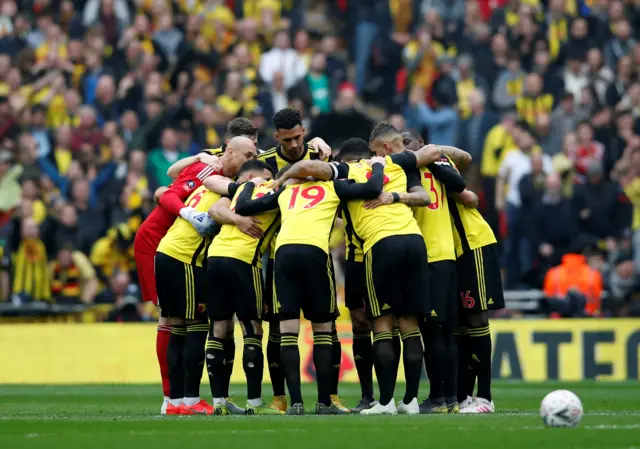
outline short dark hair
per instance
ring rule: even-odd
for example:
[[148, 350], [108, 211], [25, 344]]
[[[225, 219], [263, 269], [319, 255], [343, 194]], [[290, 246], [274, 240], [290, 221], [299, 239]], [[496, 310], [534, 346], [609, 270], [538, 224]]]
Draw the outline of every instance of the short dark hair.
[[352, 138], [345, 141], [342, 145], [339, 152], [339, 159], [343, 161], [350, 161], [368, 158], [371, 156], [371, 151], [367, 142], [360, 138]]
[[272, 167], [264, 162], [256, 159], [252, 159], [245, 162], [240, 168], [237, 174], [238, 177], [247, 172], [252, 171], [262, 171], [266, 170], [270, 172], [273, 177], [274, 171]]
[[241, 136], [256, 136], [258, 133], [258, 129], [250, 120], [243, 117], [239, 117], [234, 119], [229, 122], [226, 128], [226, 138], [231, 138]]
[[403, 134], [408, 134], [413, 138], [417, 140], [421, 139], [423, 137], [422, 136], [419, 131], [414, 128], [407, 128], [409, 129], [405, 129], [400, 133]]
[[375, 126], [370, 135], [369, 143], [373, 142], [383, 136], [393, 134], [400, 135], [400, 132], [391, 124], [387, 122], [381, 122]]
[[292, 108], [284, 108], [274, 114], [273, 119], [273, 124], [276, 130], [281, 129], [290, 130], [294, 128], [298, 125], [302, 126], [302, 121], [300, 111]]

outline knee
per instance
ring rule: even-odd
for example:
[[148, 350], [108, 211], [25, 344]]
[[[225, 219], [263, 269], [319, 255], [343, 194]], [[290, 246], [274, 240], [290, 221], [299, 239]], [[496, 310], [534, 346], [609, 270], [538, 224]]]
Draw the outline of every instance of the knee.
[[489, 325], [488, 311], [484, 311], [477, 314], [470, 315], [467, 320], [469, 328], [475, 329], [485, 327]]
[[331, 332], [333, 327], [333, 322], [324, 322], [322, 323], [312, 323], [312, 328], [314, 332]]
[[367, 333], [371, 332], [371, 324], [367, 318], [364, 309], [360, 309], [356, 310], [351, 310], [350, 314], [352, 325], [352, 329], [354, 334], [359, 333]]
[[213, 335], [215, 338], [222, 339], [226, 339], [228, 331], [227, 321], [217, 321], [213, 323]]

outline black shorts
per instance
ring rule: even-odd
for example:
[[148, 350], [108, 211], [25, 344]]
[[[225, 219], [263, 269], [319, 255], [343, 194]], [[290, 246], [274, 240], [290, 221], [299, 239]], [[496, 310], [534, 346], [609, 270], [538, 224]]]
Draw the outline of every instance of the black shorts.
[[241, 322], [254, 321], [260, 320], [263, 312], [263, 287], [261, 269], [258, 267], [237, 259], [226, 257], [210, 257], [207, 261], [207, 279], [208, 283], [207, 314], [212, 321], [219, 321], [232, 320], [234, 313]]
[[275, 261], [275, 275], [274, 273], [276, 297], [274, 303], [279, 320], [299, 319], [301, 309], [305, 318], [314, 323], [322, 323], [329, 322], [335, 319], [337, 310], [337, 304], [332, 260], [330, 254], [325, 253], [322, 249], [312, 245], [298, 244], [286, 244], [277, 249]]
[[427, 255], [424, 240], [421, 235], [411, 234], [387, 237], [377, 242], [365, 255], [367, 292], [367, 313], [370, 319], [390, 314], [396, 316], [413, 315], [424, 315], [430, 311], [429, 290], [429, 273]]
[[206, 321], [206, 315], [206, 272], [204, 268], [179, 261], [163, 253], [157, 252], [155, 258], [155, 274], [158, 299], [162, 312], [162, 316], [170, 318], [178, 318], [189, 320]]
[[265, 270], [265, 280], [263, 292], [263, 309], [262, 320], [272, 323], [277, 322], [277, 317], [274, 306], [275, 287], [274, 282], [274, 258], [266, 257], [267, 260]]
[[461, 316], [474, 315], [484, 311], [501, 309], [505, 307], [497, 244], [491, 244], [486, 246], [465, 252], [457, 260], [457, 287], [459, 305]]
[[367, 284], [365, 264], [366, 263], [347, 260], [345, 264], [345, 305], [350, 310], [362, 309], [365, 305], [367, 298]]
[[428, 264], [430, 275], [430, 293], [431, 309], [425, 320], [429, 322], [439, 324], [447, 324], [454, 327], [457, 323], [457, 294], [456, 271], [456, 261], [452, 260], [444, 260]]

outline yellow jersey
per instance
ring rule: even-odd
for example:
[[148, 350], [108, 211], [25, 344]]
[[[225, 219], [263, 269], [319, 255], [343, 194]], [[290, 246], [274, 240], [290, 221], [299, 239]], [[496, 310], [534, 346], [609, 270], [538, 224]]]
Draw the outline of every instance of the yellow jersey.
[[454, 201], [449, 201], [449, 208], [453, 221], [453, 234], [455, 246], [456, 256], [459, 257], [464, 253], [468, 251], [486, 246], [497, 242], [494, 234], [490, 226], [476, 209], [466, 207]]
[[[262, 239], [256, 239], [240, 231], [235, 225], [229, 224], [223, 225], [219, 233], [214, 239], [208, 250], [208, 257], [227, 257], [234, 258], [258, 267], [262, 267], [262, 256], [267, 250], [280, 225], [280, 209], [271, 209], [255, 215], [260, 222], [259, 226], [264, 232]], [[270, 195], [275, 193], [265, 184], [256, 186], [250, 182], [244, 184], [239, 187], [231, 203], [231, 210], [239, 212], [245, 203]]]
[[226, 149], [226, 144], [224, 144], [220, 147], [216, 148], [211, 148], [202, 150], [201, 152], [216, 156], [222, 155]]
[[[320, 160], [320, 155], [310, 144], [305, 144], [305, 148], [300, 157], [294, 160], [289, 158], [283, 153], [281, 144], [277, 146], [258, 154], [257, 159], [264, 162], [269, 165], [272, 169], [276, 173], [283, 168], [293, 163], [303, 160]], [[276, 239], [272, 239], [272, 243], [270, 249], [270, 258], [275, 258], [275, 245]]]
[[640, 229], [640, 177], [623, 187], [624, 192], [631, 202], [633, 207], [632, 230]]
[[[362, 247], [362, 243], [355, 234], [352, 223], [348, 219], [348, 211], [347, 213], [343, 207], [342, 218], [344, 222], [344, 235], [346, 251], [345, 252], [345, 259], [349, 261], [360, 262], [364, 262], [364, 255]], [[362, 165], [361, 162], [352, 162], [348, 164], [350, 168], [349, 175], [349, 179], [354, 179], [351, 171], [351, 167], [355, 168]]]
[[[362, 242], [363, 252], [367, 253], [375, 243], [387, 237], [398, 235], [416, 234], [421, 235], [420, 229], [417, 224], [409, 207], [401, 203], [394, 203], [374, 209], [365, 209], [364, 201], [350, 201], [345, 209], [347, 221], [352, 225], [355, 237]], [[405, 152], [386, 157], [386, 165], [384, 169], [383, 188], [385, 192], [395, 193], [406, 192], [408, 187], [408, 179], [405, 170], [416, 172], [416, 160], [413, 153]], [[371, 177], [372, 170], [364, 160], [357, 164], [340, 164], [338, 171], [342, 175], [348, 169], [348, 176], [359, 182], [364, 182]], [[416, 176], [410, 186], [414, 183], [420, 184]]]
[[[212, 239], [201, 237], [189, 222], [178, 216], [174, 223], [162, 239], [156, 251], [167, 255], [179, 261], [201, 267], [206, 253], [206, 248]], [[222, 196], [209, 190], [205, 186], [201, 186], [192, 192], [185, 203], [185, 206], [194, 208], [198, 212], [207, 212]]]
[[331, 233], [342, 201], [361, 199], [374, 199], [382, 192], [384, 170], [380, 164], [374, 164], [371, 175], [358, 183], [353, 180], [311, 181], [300, 184], [288, 185], [279, 191], [278, 203], [281, 213], [281, 228], [276, 241], [276, 254], [279, 247], [286, 244], [300, 244], [317, 246], [328, 254]]

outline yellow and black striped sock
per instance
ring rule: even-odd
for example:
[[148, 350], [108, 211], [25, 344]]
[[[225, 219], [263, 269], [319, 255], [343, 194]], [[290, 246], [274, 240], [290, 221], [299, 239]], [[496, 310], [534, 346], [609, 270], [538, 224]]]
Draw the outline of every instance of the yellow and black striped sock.
[[395, 382], [393, 378], [395, 372], [394, 368], [395, 358], [392, 335], [392, 332], [380, 332], [374, 334], [373, 341], [374, 364], [380, 392], [380, 404], [387, 405], [393, 397], [394, 391], [394, 386]]
[[373, 351], [371, 337], [371, 331], [358, 331], [354, 330], [353, 337], [353, 347], [352, 345], [354, 361], [360, 382], [362, 397], [373, 399], [373, 381], [372, 377], [373, 359]]
[[403, 402], [408, 405], [412, 400], [418, 396], [419, 385], [422, 372], [423, 354], [423, 349], [420, 330], [416, 329], [401, 335], [403, 350], [403, 363], [405, 372], [406, 384], [406, 390]]
[[471, 356], [471, 363], [476, 368], [478, 384], [477, 396], [491, 401], [491, 353], [492, 347], [490, 327], [491, 326], [487, 325], [482, 327], [469, 329]]
[[210, 383], [211, 393], [213, 398], [222, 398], [226, 397], [224, 393], [224, 366], [224, 339], [214, 337], [211, 332], [206, 343], [205, 358]]
[[332, 368], [331, 391], [332, 396], [338, 394], [340, 374], [341, 364], [341, 360], [342, 352], [341, 343], [336, 328], [334, 328], [331, 333], [332, 341]]
[[187, 335], [184, 343], [183, 362], [185, 377], [184, 382], [185, 386], [184, 396], [190, 398], [195, 398], [200, 396], [200, 385], [202, 377], [202, 372], [204, 364], [205, 350], [205, 344], [209, 329], [209, 324], [191, 324], [186, 327]]
[[303, 403], [301, 391], [300, 366], [300, 357], [298, 345], [298, 333], [281, 333], [281, 342], [280, 346], [282, 366], [286, 381], [287, 386], [292, 404]]
[[333, 365], [332, 361], [333, 355], [333, 344], [331, 332], [314, 332], [313, 358], [316, 372], [316, 377], [318, 392], [318, 402], [328, 406], [332, 405], [330, 396], [331, 392], [333, 375], [332, 376]]
[[279, 328], [279, 325], [276, 321], [269, 324], [269, 333], [266, 352], [269, 371], [274, 396], [285, 396], [285, 379], [281, 363], [280, 345], [281, 339]]
[[180, 399], [185, 396], [184, 385], [184, 380], [185, 376], [183, 364], [183, 356], [187, 332], [185, 325], [173, 325], [171, 331], [171, 335], [168, 346], [167, 355], [167, 361], [169, 370], [170, 392], [170, 399]]
[[402, 356], [402, 342], [400, 330], [398, 327], [394, 327], [391, 333], [393, 342], [394, 358], [394, 376], [393, 374], [394, 389], [395, 391], [395, 387], [397, 380], [399, 367]]
[[227, 334], [227, 335], [224, 341], [224, 357], [225, 361], [224, 368], [224, 390], [225, 394], [224, 397], [229, 397], [229, 389], [231, 377], [232, 375], [236, 349], [234, 337], [234, 332], [232, 331]]
[[244, 344], [243, 351], [243, 366], [247, 382], [247, 399], [258, 399], [262, 397], [261, 389], [264, 367], [264, 359], [261, 334], [246, 335], [243, 340]]

